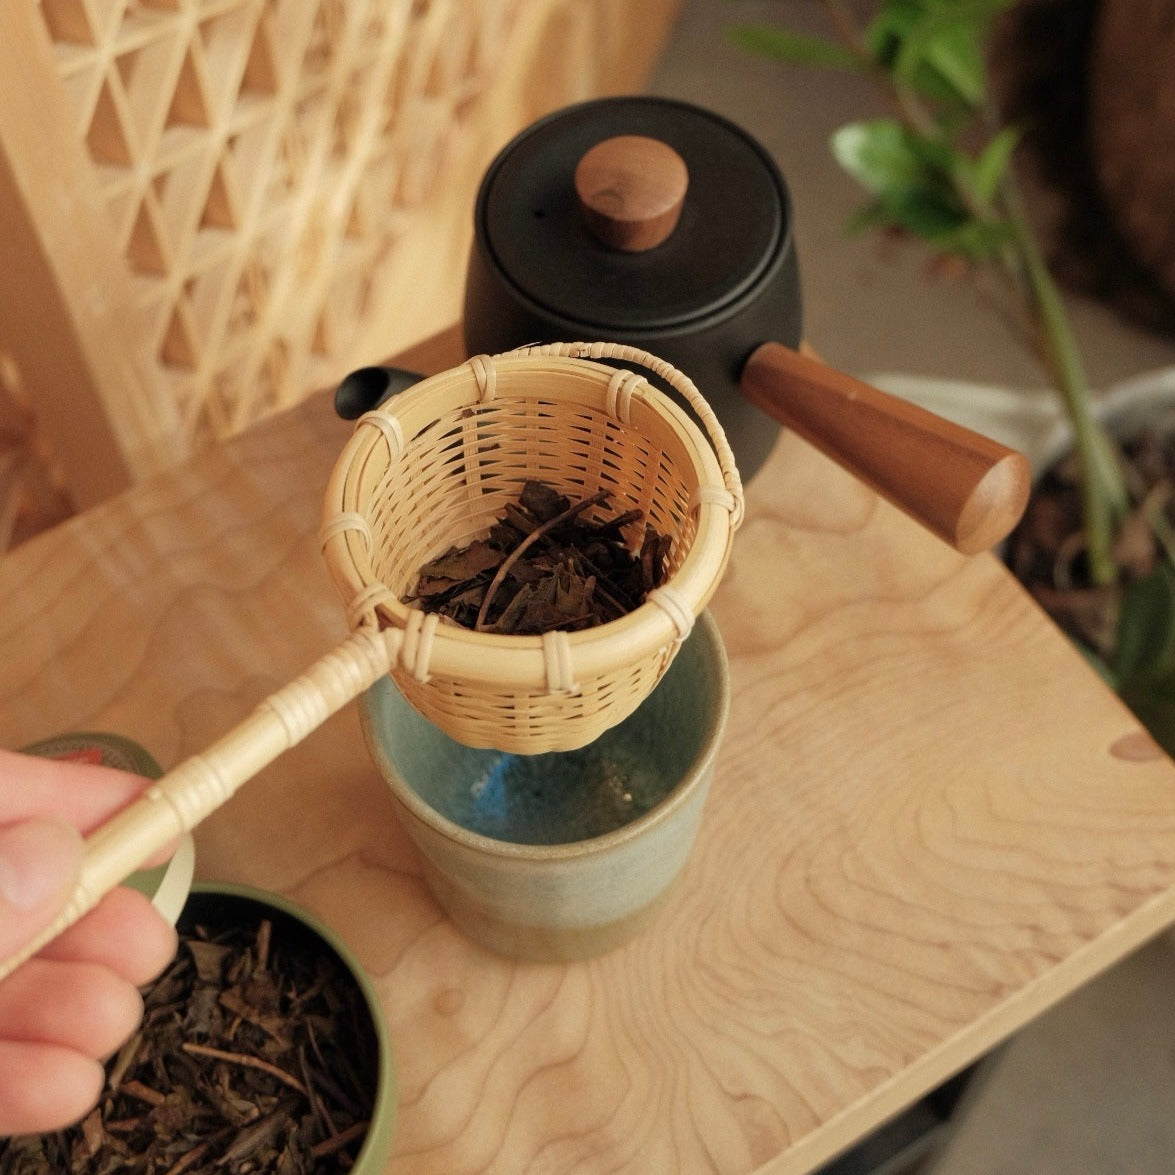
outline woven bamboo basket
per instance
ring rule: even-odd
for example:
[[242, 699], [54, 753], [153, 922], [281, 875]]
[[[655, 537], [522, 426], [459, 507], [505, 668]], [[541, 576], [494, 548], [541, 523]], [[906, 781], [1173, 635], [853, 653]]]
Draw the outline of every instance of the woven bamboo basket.
[[[413, 387], [360, 419], [327, 488], [322, 535], [325, 560], [354, 628], [371, 625], [403, 634], [390, 674], [418, 710], [460, 743], [522, 753], [569, 750], [585, 745], [632, 712], [658, 682], [721, 578], [743, 510], [741, 482], [730, 450], [714, 413], [687, 377], [654, 356], [620, 344], [539, 345], [492, 358], [483, 356]], [[619, 619], [578, 632], [519, 637], [474, 631], [404, 603], [424, 562], [484, 535], [530, 478], [545, 481], [575, 501], [608, 491], [604, 516], [638, 508], [650, 524], [672, 540], [665, 579], [640, 607]], [[691, 406], [701, 428], [671, 398], [638, 373], [600, 360], [639, 365], [665, 381]]]

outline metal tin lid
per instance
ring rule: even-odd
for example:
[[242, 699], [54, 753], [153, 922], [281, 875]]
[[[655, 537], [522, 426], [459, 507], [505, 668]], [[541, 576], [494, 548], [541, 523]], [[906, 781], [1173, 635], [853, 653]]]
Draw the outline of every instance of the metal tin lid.
[[[163, 773], [157, 761], [140, 745], [120, 735], [104, 732], [83, 731], [59, 734], [22, 748], [23, 753], [46, 758], [110, 767], [153, 779], [159, 778]], [[188, 897], [193, 877], [195, 855], [193, 838], [189, 834], [181, 839], [171, 859], [163, 865], [134, 873], [127, 880], [127, 884], [148, 896], [159, 911], [172, 923], [176, 921]]]
[[153, 779], [159, 778], [163, 773], [157, 761], [140, 745], [122, 736], [104, 732], [81, 731], [61, 734], [45, 739], [23, 748], [24, 753], [46, 758], [111, 767]]
[[[605, 332], [684, 328], [742, 299], [791, 247], [790, 201], [782, 176], [764, 149], [736, 125], [707, 110], [677, 101], [652, 97], [623, 97], [582, 102], [539, 121], [510, 142], [493, 162], [481, 186], [476, 211], [477, 234], [488, 261], [520, 294], [552, 313], [582, 323], [586, 338]], [[617, 135], [641, 135], [667, 143], [688, 167], [688, 187], [678, 226], [664, 242], [643, 252], [626, 252], [602, 245], [585, 224], [574, 185], [575, 168], [587, 150]]]

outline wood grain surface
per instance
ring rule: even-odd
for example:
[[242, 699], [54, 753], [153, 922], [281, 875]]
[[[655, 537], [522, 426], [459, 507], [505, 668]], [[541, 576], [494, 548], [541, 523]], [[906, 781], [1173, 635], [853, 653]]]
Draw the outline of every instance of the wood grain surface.
[[[471, 946], [437, 910], [362, 742], [352, 706], [249, 784], [197, 831], [198, 873], [278, 889], [322, 915], [349, 942], [373, 977], [388, 1014], [401, 1074], [400, 1118], [390, 1173], [642, 1172], [798, 1173], [812, 1169], [1159, 930], [1175, 917], [1175, 770], [991, 556], [964, 558], [931, 537], [789, 433], [748, 489], [748, 517], [712, 609], [729, 649], [735, 689], [731, 718], [697, 849], [654, 928], [629, 945], [585, 964], [519, 965]], [[114, 730], [142, 743], [167, 767], [200, 749], [346, 634], [316, 547], [320, 495], [347, 431], [322, 396], [33, 540], [0, 560], [0, 744], [15, 747], [69, 728]], [[408, 361], [435, 367], [452, 354], [453, 339]]]

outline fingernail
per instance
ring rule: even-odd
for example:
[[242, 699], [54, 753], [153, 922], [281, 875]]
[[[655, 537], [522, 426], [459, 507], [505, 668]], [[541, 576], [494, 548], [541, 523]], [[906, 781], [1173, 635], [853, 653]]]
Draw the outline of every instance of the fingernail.
[[67, 824], [40, 820], [35, 820], [0, 828], [0, 899], [16, 910], [30, 911], [62, 892], [75, 879], [82, 849], [82, 840], [77, 830]]

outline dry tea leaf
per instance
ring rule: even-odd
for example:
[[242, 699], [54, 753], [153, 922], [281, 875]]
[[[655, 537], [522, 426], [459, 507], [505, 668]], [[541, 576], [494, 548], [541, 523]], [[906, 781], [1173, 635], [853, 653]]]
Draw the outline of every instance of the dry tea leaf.
[[170, 968], [146, 990], [143, 1028], [107, 1065], [107, 1084], [98, 1107], [78, 1126], [59, 1133], [0, 1140], [1, 1175], [233, 1175], [316, 1175], [350, 1171], [370, 1120], [378, 1063], [370, 1018], [362, 994], [334, 956], [313, 948], [314, 944], [265, 920], [251, 927], [194, 927], [181, 933], [179, 952]]
[[542, 481], [530, 480], [524, 484], [517, 504], [509, 503], [485, 539], [448, 551], [420, 567], [418, 581], [408, 600], [468, 628], [516, 635], [537, 634], [556, 629], [575, 631], [617, 619], [641, 605], [650, 590], [663, 582], [672, 540], [646, 523], [641, 549], [636, 554], [624, 543], [624, 529], [644, 521], [642, 511], [630, 510], [609, 519], [595, 520], [586, 517], [591, 510], [606, 504], [609, 495], [603, 492], [575, 503]]

